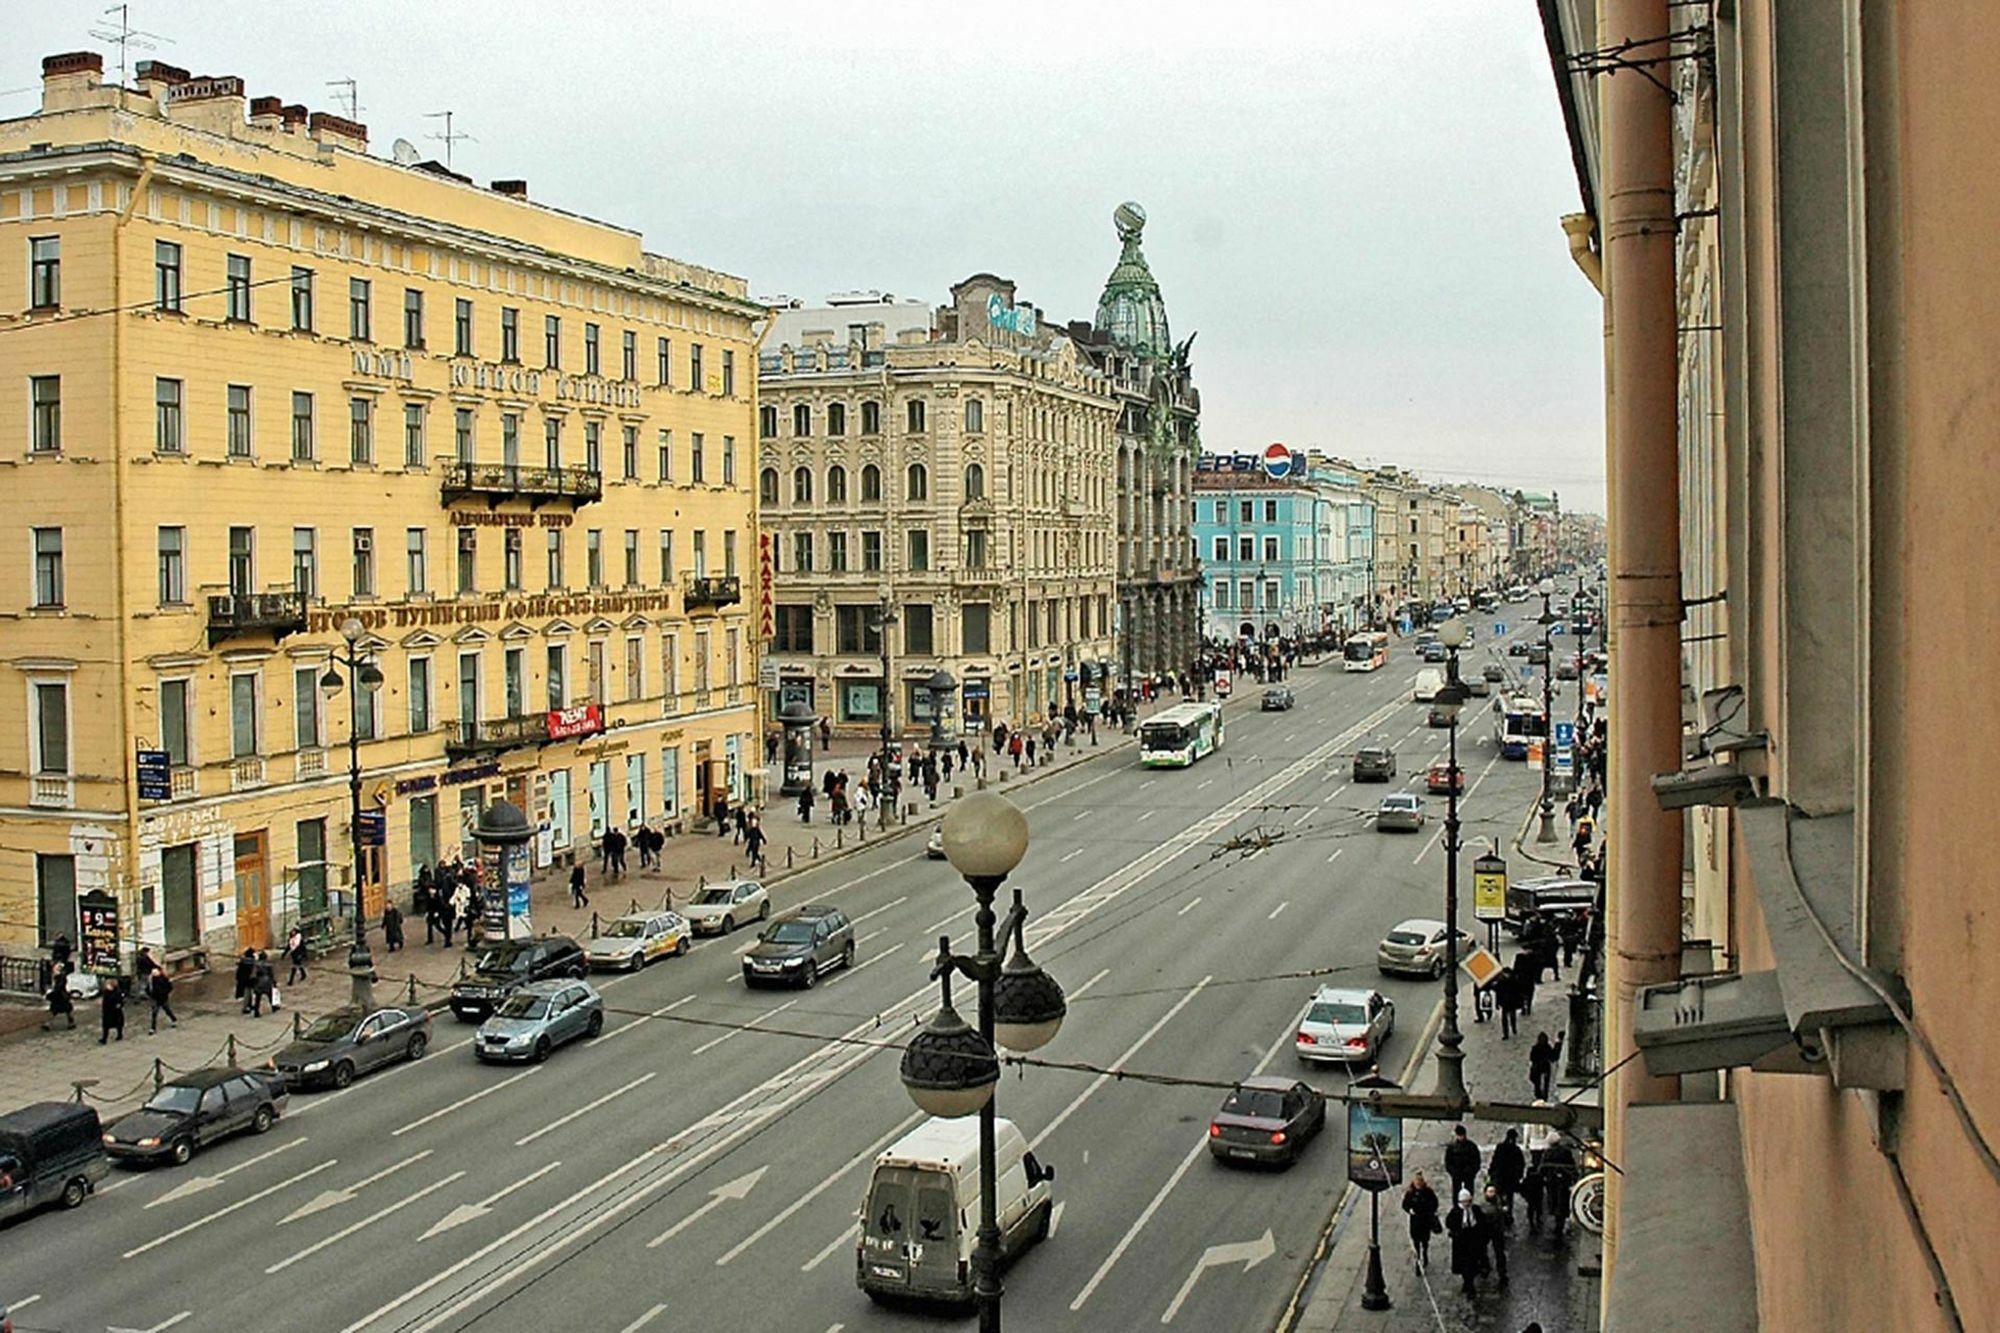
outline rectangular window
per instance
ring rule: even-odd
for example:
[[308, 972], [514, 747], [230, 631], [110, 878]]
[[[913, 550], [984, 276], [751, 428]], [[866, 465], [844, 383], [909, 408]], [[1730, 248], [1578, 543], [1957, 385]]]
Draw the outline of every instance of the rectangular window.
[[423, 468], [426, 462], [425, 426], [426, 414], [424, 405], [420, 403], [406, 403], [404, 407], [405, 423], [405, 467], [410, 468]]
[[587, 420], [584, 427], [585, 443], [585, 454], [584, 467], [592, 474], [602, 473], [601, 450], [602, 423], [595, 420]]
[[670, 714], [677, 710], [680, 693], [678, 686], [679, 674], [678, 635], [670, 632], [662, 635], [662, 652], [664, 712]]
[[608, 685], [605, 666], [605, 643], [600, 640], [592, 640], [586, 646], [586, 701], [602, 703], [608, 698]]
[[228, 385], [227, 391], [226, 451], [230, 458], [249, 458], [253, 455], [251, 409], [251, 387], [244, 385]]
[[704, 451], [704, 436], [700, 433], [695, 432], [691, 434], [690, 457], [690, 480], [696, 484], [705, 484]]
[[547, 647], [546, 658], [547, 709], [554, 710], [565, 708], [567, 699], [566, 680], [567, 651], [565, 645], [553, 644]]
[[30, 238], [31, 281], [30, 288], [30, 307], [37, 310], [54, 309], [60, 305], [60, 237], [49, 236]]
[[663, 388], [671, 385], [671, 341], [667, 338], [661, 337], [656, 339], [656, 372], [657, 384]]
[[294, 266], [291, 271], [291, 279], [289, 288], [291, 324], [292, 331], [312, 332], [314, 328], [314, 296], [313, 285], [314, 275], [312, 270]]
[[427, 560], [427, 530], [418, 526], [406, 529], [406, 576], [408, 592], [413, 595], [428, 593]]
[[373, 538], [373, 528], [354, 528], [352, 532], [352, 595], [357, 598], [372, 597], [375, 591]]
[[461, 651], [458, 658], [458, 685], [457, 689], [458, 717], [462, 727], [470, 729], [475, 727], [480, 719], [481, 695], [481, 659], [478, 650]]
[[1266, 499], [1263, 504], [1265, 522], [1278, 522], [1278, 506], [1276, 500]]
[[848, 533], [843, 530], [828, 532], [827, 555], [827, 570], [833, 573], [846, 573], [849, 568], [848, 545]]
[[978, 399], [972, 399], [967, 402], [965, 410], [965, 428], [968, 433], [980, 433], [984, 431], [983, 414], [983, 402]]
[[552, 369], [559, 369], [561, 364], [561, 341], [560, 337], [561, 321], [559, 316], [550, 315], [545, 317], [545, 367]]
[[311, 393], [294, 391], [292, 395], [292, 428], [291, 432], [292, 460], [299, 462], [311, 462], [315, 460], [316, 454], [314, 423], [314, 398]]
[[774, 608], [774, 649], [780, 652], [813, 653], [813, 637], [814, 615], [813, 608], [808, 605], [779, 605]]
[[965, 534], [965, 564], [968, 569], [983, 569], [987, 567], [987, 532], [983, 529], [970, 529]]
[[521, 419], [518, 414], [504, 413], [501, 418], [502, 426], [502, 462], [510, 471], [520, 466], [520, 429]]
[[962, 651], [966, 654], [983, 654], [991, 652], [991, 628], [990, 605], [985, 603], [964, 603], [961, 610], [962, 638]]
[[1225, 536], [1216, 536], [1213, 540], [1213, 557], [1215, 561], [1227, 563], [1229, 557], [1229, 539]]
[[468, 527], [457, 528], [456, 561], [456, 592], [462, 596], [476, 591], [477, 529]]
[[517, 308], [503, 307], [501, 311], [501, 362], [510, 364], [519, 362], [519, 312]]
[[42, 608], [60, 608], [64, 603], [63, 529], [59, 527], [36, 527], [31, 530], [34, 565], [34, 606]]
[[372, 288], [370, 280], [359, 278], [350, 278], [350, 339], [356, 341], [371, 341], [372, 321]]
[[844, 436], [846, 432], [846, 405], [836, 402], [828, 405], [826, 409], [826, 433], [830, 436]]
[[1253, 521], [1254, 506], [1252, 501], [1244, 500], [1239, 502], [1239, 518], [1242, 523], [1249, 523]]
[[[189, 681], [185, 679], [161, 680], [158, 692], [161, 748], [166, 751], [170, 764], [181, 767], [191, 764], [189, 725]], [[310, 677], [311, 672], [308, 668], [304, 674]]]
[[293, 685], [294, 705], [295, 748], [299, 750], [319, 749], [323, 742], [320, 717], [319, 668], [311, 666], [294, 667], [294, 681]]
[[520, 590], [523, 585], [523, 532], [517, 528], [507, 528], [503, 535], [503, 585], [508, 591]]
[[1255, 537], [1244, 536], [1238, 538], [1238, 556], [1240, 561], [1248, 563], [1255, 561]]
[[371, 741], [379, 737], [378, 721], [378, 705], [379, 691], [363, 688], [353, 695], [351, 701], [354, 735], [358, 740]]
[[692, 543], [693, 577], [704, 578], [708, 575], [706, 532], [702, 530], [696, 530], [693, 535]]
[[248, 596], [255, 587], [255, 529], [249, 526], [231, 526], [228, 532], [227, 563], [226, 570], [229, 590], [232, 596]]
[[864, 435], [880, 434], [880, 404], [875, 401], [863, 401], [861, 413], [861, 430]]
[[638, 476], [638, 427], [626, 424], [621, 431], [622, 477], [626, 480], [636, 480]]
[[474, 430], [474, 415], [471, 408], [456, 408], [454, 414], [454, 450], [457, 461], [469, 464], [475, 461], [476, 449]]
[[809, 531], [795, 531], [793, 535], [793, 573], [809, 573], [813, 571], [814, 543], [813, 533]]
[[232, 674], [230, 682], [232, 757], [239, 758], [254, 756], [260, 753], [259, 676], [253, 673]]
[[301, 911], [308, 913], [324, 911], [327, 905], [327, 821], [323, 818], [296, 821], [295, 840], [298, 869], [298, 897]]
[[638, 529], [627, 529], [624, 533], [623, 555], [624, 559], [624, 583], [626, 587], [638, 587], [642, 581], [640, 570], [640, 534]]
[[736, 483], [736, 464], [735, 441], [733, 436], [725, 435], [722, 439], [722, 484], [726, 487], [733, 487]]
[[669, 482], [673, 479], [673, 465], [672, 434], [670, 430], [663, 429], [658, 432], [656, 443], [658, 481]]
[[627, 701], [633, 701], [644, 697], [644, 638], [633, 634], [625, 639], [624, 685], [622, 697]]
[[930, 604], [918, 603], [905, 603], [900, 612], [904, 628], [904, 651], [910, 655], [927, 656], [934, 651], [933, 618], [933, 609]]
[[564, 545], [562, 529], [549, 529], [547, 537], [547, 587], [554, 589], [566, 586], [564, 564]]
[[621, 377], [628, 382], [637, 382], [637, 335], [635, 331], [625, 329], [621, 336]]
[[703, 369], [703, 346], [698, 343], [691, 343], [689, 354], [689, 389], [693, 392], [703, 392], [705, 388]]
[[251, 296], [252, 288], [252, 276], [251, 259], [245, 255], [231, 254], [226, 257], [226, 319], [233, 322], [250, 323], [252, 316]]
[[929, 569], [929, 532], [923, 529], [910, 529], [907, 534], [908, 569], [912, 571], [925, 571]]
[[545, 466], [552, 470], [561, 468], [562, 463], [562, 445], [561, 438], [562, 418], [550, 417], [545, 420]]
[[1266, 562], [1274, 562], [1280, 559], [1280, 540], [1277, 536], [1266, 535], [1263, 540], [1263, 557]]
[[923, 432], [926, 427], [926, 407], [923, 399], [911, 399], [906, 404], [907, 429], [913, 433]]
[[735, 362], [733, 350], [725, 349], [722, 353], [721, 375], [722, 379], [722, 396], [727, 397], [735, 397]]
[[659, 582], [663, 586], [671, 586], [674, 579], [674, 533], [672, 529], [659, 529], [658, 535]]
[[733, 530], [725, 530], [722, 535], [723, 543], [724, 564], [723, 573], [725, 577], [736, 577], [738, 573], [737, 560], [737, 533]]
[[404, 347], [411, 349], [421, 349], [425, 346], [424, 323], [424, 296], [420, 289], [406, 289], [404, 303]]
[[469, 357], [473, 355], [474, 314], [472, 300], [456, 297], [454, 305], [454, 356]]
[[522, 716], [525, 708], [525, 650], [518, 648], [507, 648], [503, 657], [503, 674], [505, 694], [506, 717], [513, 718]]
[[412, 734], [422, 734], [430, 730], [432, 723], [431, 690], [431, 660], [427, 657], [415, 657], [409, 661], [409, 729]]
[[180, 454], [185, 452], [186, 444], [183, 429], [183, 380], [168, 378], [156, 378], [156, 451], [166, 454]]
[[883, 544], [881, 531], [865, 530], [861, 534], [862, 562], [862, 572], [880, 572], [883, 567]]
[[34, 770], [36, 774], [65, 775], [70, 772], [69, 756], [68, 682], [39, 680], [32, 684], [35, 710], [33, 720]]
[[881, 625], [877, 609], [872, 606], [836, 606], [836, 651], [844, 655], [863, 654], [878, 654], [881, 650]]
[[61, 421], [61, 377], [56, 375], [30, 377], [31, 401], [31, 451], [38, 453], [55, 453], [60, 451], [62, 442]]
[[1230, 605], [1230, 582], [1224, 578], [1217, 578], [1214, 583], [1214, 590], [1213, 594], [1214, 604], [1218, 609], [1228, 609]]
[[1254, 610], [1256, 606], [1254, 581], [1243, 580], [1238, 583], [1238, 604], [1241, 610], [1246, 612]]
[[155, 253], [156, 277], [155, 304], [162, 311], [178, 312], [182, 311], [182, 247], [175, 243], [156, 240]]
[[316, 530], [309, 527], [295, 527], [293, 531], [293, 588], [296, 593], [309, 599], [316, 598], [318, 594], [316, 548]]
[[586, 532], [586, 568], [587, 586], [595, 590], [604, 586], [603, 569], [602, 529], [591, 528]]
[[186, 528], [179, 526], [160, 526], [157, 531], [158, 581], [158, 602], [166, 607], [186, 604]]
[[593, 376], [601, 375], [601, 340], [600, 325], [588, 322], [584, 326], [584, 350], [585, 354], [584, 373]]
[[372, 433], [373, 401], [363, 396], [350, 399], [350, 461], [355, 466], [373, 465]]

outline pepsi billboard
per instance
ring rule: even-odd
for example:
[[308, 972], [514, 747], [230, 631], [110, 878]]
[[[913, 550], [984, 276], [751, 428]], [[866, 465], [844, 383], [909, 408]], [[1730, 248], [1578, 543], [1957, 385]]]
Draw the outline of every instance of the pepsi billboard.
[[1203, 454], [1198, 457], [1195, 468], [1198, 472], [1221, 473], [1260, 473], [1273, 480], [1304, 481], [1308, 474], [1308, 463], [1305, 455], [1280, 443], [1272, 443], [1259, 454]]

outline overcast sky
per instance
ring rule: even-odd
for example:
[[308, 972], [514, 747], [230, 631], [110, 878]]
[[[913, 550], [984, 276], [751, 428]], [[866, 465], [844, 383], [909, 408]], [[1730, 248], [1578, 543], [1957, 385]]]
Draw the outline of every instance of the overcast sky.
[[[1560, 491], [1569, 507], [1603, 510], [1600, 309], [1568, 259], [1558, 217], [1580, 206], [1532, 0], [1238, 0], [1053, 0], [710, 4], [675, 0], [348, 0], [322, 6], [135, 0], [132, 26], [172, 40], [131, 55], [245, 79], [250, 93], [342, 111], [329, 81], [354, 78], [376, 153], [401, 136], [442, 157], [434, 111], [454, 111], [457, 168], [481, 180], [525, 176], [536, 199], [642, 230], [649, 249], [744, 275], [760, 297], [874, 288], [940, 303], [951, 283], [982, 269], [1006, 276], [1053, 319], [1089, 318], [1117, 251], [1111, 209], [1130, 198], [1148, 210], [1145, 244], [1177, 339], [1193, 332], [1207, 448], [1252, 451], [1275, 439], [1452, 476]], [[100, 0], [38, 0], [10, 5], [0, 116], [30, 114], [40, 55], [94, 47], [116, 66]]]

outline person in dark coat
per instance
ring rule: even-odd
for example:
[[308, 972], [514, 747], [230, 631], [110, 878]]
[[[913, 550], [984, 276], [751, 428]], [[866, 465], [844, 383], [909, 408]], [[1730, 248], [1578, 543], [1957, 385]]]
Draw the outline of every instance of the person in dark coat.
[[1536, 955], [1525, 948], [1516, 954], [1510, 969], [1514, 978], [1514, 988], [1521, 1012], [1531, 1012], [1540, 966]]
[[235, 998], [240, 1001], [242, 1012], [246, 1013], [250, 1012], [250, 994], [254, 977], [256, 955], [253, 949], [246, 948], [236, 961], [234, 972]]
[[138, 951], [133, 964], [135, 984], [140, 994], [150, 994], [150, 977], [159, 965], [152, 955], [148, 946], [142, 946]]
[[251, 986], [251, 1006], [250, 1011], [253, 1016], [261, 1016], [266, 1003], [272, 1001], [276, 987], [275, 972], [266, 952], [259, 951], [256, 957]]
[[1508, 1230], [1512, 1217], [1501, 1207], [1496, 1186], [1489, 1184], [1484, 1191], [1484, 1202], [1478, 1206], [1485, 1241], [1490, 1247], [1493, 1266], [1497, 1276], [1499, 1288], [1505, 1289], [1509, 1283], [1507, 1257]]
[[1408, 1229], [1417, 1267], [1421, 1270], [1428, 1267], [1430, 1240], [1443, 1229], [1439, 1219], [1440, 1203], [1434, 1190], [1428, 1183], [1421, 1171], [1415, 1173], [1402, 1198], [1401, 1207], [1408, 1217]]
[[1518, 1032], [1518, 1016], [1521, 1006], [1520, 987], [1512, 971], [1502, 967], [1490, 985], [1500, 1018], [1500, 1032], [1503, 1040], [1510, 1038]]
[[1444, 1163], [1451, 1182], [1454, 1197], [1470, 1189], [1476, 1181], [1482, 1160], [1479, 1148], [1469, 1139], [1465, 1125], [1461, 1123], [1454, 1126], [1453, 1139], [1444, 1152]]
[[1461, 1279], [1463, 1293], [1468, 1296], [1477, 1295], [1477, 1278], [1485, 1264], [1486, 1235], [1482, 1216], [1472, 1201], [1470, 1189], [1459, 1189], [1456, 1195], [1456, 1205], [1445, 1218], [1445, 1227], [1451, 1238], [1451, 1272]]
[[728, 797], [724, 794], [717, 794], [712, 802], [712, 815], [715, 821], [717, 837], [726, 837], [730, 831]]
[[590, 901], [585, 891], [586, 873], [584, 865], [580, 862], [572, 866], [568, 880], [573, 909], [587, 907]]
[[1555, 1065], [1559, 1058], [1564, 1034], [1559, 1031], [1554, 1041], [1550, 1041], [1547, 1033], [1543, 1031], [1538, 1034], [1529, 1056], [1529, 1074], [1534, 1097], [1545, 1101], [1549, 1096]]
[[67, 982], [71, 969], [66, 960], [53, 966], [51, 985], [46, 994], [50, 1015], [49, 1020], [43, 1025], [45, 1029], [53, 1029], [60, 1018], [72, 1030], [75, 1026], [73, 1000], [69, 993]]
[[393, 952], [401, 949], [404, 942], [403, 917], [397, 906], [391, 901], [385, 905], [381, 920], [381, 926], [387, 950]]
[[1520, 1145], [1518, 1130], [1510, 1128], [1506, 1132], [1503, 1141], [1494, 1148], [1490, 1156], [1488, 1177], [1490, 1185], [1496, 1192], [1499, 1206], [1504, 1208], [1511, 1224], [1514, 1195], [1521, 1187], [1526, 1171], [1526, 1157]]
[[158, 1019], [163, 1012], [169, 1019], [171, 1027], [178, 1027], [177, 1017], [171, 1009], [170, 996], [173, 989], [173, 982], [163, 969], [155, 968], [150, 975], [147, 985], [147, 995], [151, 1006], [149, 1033], [156, 1032]]
[[424, 921], [426, 930], [426, 945], [435, 943], [436, 924], [434, 903], [435, 881], [428, 865], [420, 867], [413, 889], [412, 911]]
[[1569, 1196], [1578, 1178], [1575, 1156], [1568, 1142], [1559, 1138], [1544, 1153], [1541, 1168], [1545, 1210], [1552, 1223], [1553, 1235], [1559, 1239], [1565, 1234], [1570, 1212]]
[[809, 786], [801, 789], [798, 798], [798, 816], [801, 823], [810, 824], [815, 801], [813, 789]]
[[749, 821], [744, 841], [747, 856], [750, 863], [761, 871], [768, 870], [764, 851], [767, 837], [759, 819], [752, 815]]
[[[307, 971], [308, 948], [301, 928], [295, 924], [288, 933], [285, 954], [290, 963], [286, 985], [290, 986], [306, 979]], [[260, 964], [266, 960], [261, 950], [258, 955]]]
[[104, 1044], [115, 1033], [118, 1040], [122, 1041], [123, 1034], [125, 997], [120, 980], [114, 977], [105, 979], [100, 994], [101, 1035], [98, 1044]]

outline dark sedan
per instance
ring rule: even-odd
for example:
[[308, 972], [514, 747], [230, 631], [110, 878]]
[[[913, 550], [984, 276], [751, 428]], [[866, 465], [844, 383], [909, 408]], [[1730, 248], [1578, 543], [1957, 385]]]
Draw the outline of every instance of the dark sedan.
[[1326, 1115], [1324, 1095], [1304, 1082], [1277, 1077], [1261, 1076], [1244, 1080], [1231, 1091], [1210, 1124], [1208, 1141], [1212, 1156], [1220, 1162], [1274, 1163], [1285, 1167], [1297, 1160], [1307, 1143], [1324, 1127]]
[[1260, 711], [1283, 711], [1291, 709], [1296, 701], [1290, 687], [1280, 685], [1267, 688], [1263, 693], [1260, 705]]
[[273, 1062], [288, 1087], [296, 1089], [327, 1085], [345, 1089], [357, 1075], [399, 1060], [421, 1058], [429, 1046], [432, 1018], [425, 1008], [386, 1007], [365, 1011], [351, 1007], [330, 1012], [309, 1025], [296, 1041], [279, 1051]]
[[282, 1079], [266, 1071], [210, 1067], [162, 1084], [141, 1108], [118, 1119], [106, 1129], [102, 1137], [106, 1153], [115, 1160], [185, 1164], [196, 1150], [239, 1132], [264, 1133], [273, 1125], [288, 1103], [288, 1091]]

